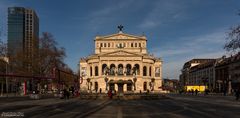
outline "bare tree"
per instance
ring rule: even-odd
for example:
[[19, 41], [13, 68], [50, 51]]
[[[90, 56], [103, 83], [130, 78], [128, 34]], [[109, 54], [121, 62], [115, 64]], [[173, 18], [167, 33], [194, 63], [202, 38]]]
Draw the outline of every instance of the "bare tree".
[[49, 76], [52, 74], [53, 70], [54, 67], [61, 68], [65, 67], [66, 65], [63, 60], [65, 56], [65, 50], [63, 47], [59, 47], [52, 34], [47, 32], [43, 32], [40, 38], [38, 39], [39, 45], [38, 50], [37, 48], [29, 58], [28, 54], [24, 51], [25, 50], [19, 51], [14, 55], [12, 55], [9, 57], [11, 62], [10, 65], [12, 69], [12, 72], [18, 74], [30, 75], [39, 76]]
[[0, 57], [5, 56], [6, 56], [7, 50], [6, 42], [5, 44], [0, 38]]
[[[229, 41], [225, 44], [224, 49], [225, 49], [229, 52], [235, 53], [240, 51], [240, 25], [238, 25], [236, 26], [231, 28], [230, 30], [231, 30], [228, 34], [227, 40]], [[240, 11], [239, 14], [237, 15], [240, 15]]]
[[0, 38], [0, 73], [5, 73], [6, 67], [6, 65], [5, 67], [6, 63], [3, 57], [6, 57], [7, 52], [7, 48], [6, 43], [4, 43]]
[[[36, 67], [39, 67], [40, 76], [41, 75], [48, 75], [52, 73], [52, 70], [54, 67], [61, 68], [67, 65], [63, 62], [64, 57], [66, 56], [65, 53], [65, 49], [62, 47], [59, 48], [57, 43], [51, 34], [47, 32], [43, 32], [41, 37], [39, 41], [39, 56], [37, 60]], [[39, 68], [35, 68], [37, 69]]]

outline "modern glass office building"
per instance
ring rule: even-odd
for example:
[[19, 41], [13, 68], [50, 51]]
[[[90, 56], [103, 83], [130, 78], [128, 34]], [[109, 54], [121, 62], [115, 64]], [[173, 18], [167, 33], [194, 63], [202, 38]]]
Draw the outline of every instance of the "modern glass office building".
[[24, 52], [27, 56], [28, 57], [33, 57], [34, 52], [38, 49], [38, 45], [39, 27], [39, 20], [34, 10], [29, 9], [21, 7], [12, 7], [8, 8], [8, 54], [9, 56], [14, 55], [19, 52]]

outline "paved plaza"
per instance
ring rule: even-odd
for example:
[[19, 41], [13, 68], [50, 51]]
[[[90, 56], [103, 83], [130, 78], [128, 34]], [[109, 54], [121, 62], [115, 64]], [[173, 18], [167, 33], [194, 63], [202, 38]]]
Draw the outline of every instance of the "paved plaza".
[[23, 113], [24, 117], [29, 118], [42, 118], [46, 117], [57, 118], [63, 117], [64, 118], [86, 117], [93, 118], [194, 118], [224, 118], [229, 117], [234, 118], [238, 118], [240, 115], [239, 108], [240, 110], [240, 101], [236, 101], [233, 96], [199, 96], [185, 95], [169, 94], [164, 97], [158, 99], [150, 100], [139, 99], [137, 100], [131, 100], [115, 99], [111, 100], [107, 99], [88, 99], [72, 98], [68, 100], [61, 99], [55, 98], [42, 99], [38, 100], [5, 100], [1, 99], [0, 104], [0, 108], [1, 114], [14, 112], [18, 112]]

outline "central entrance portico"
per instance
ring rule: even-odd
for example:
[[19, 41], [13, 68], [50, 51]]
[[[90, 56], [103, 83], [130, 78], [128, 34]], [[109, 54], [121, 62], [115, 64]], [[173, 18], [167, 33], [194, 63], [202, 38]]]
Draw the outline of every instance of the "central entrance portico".
[[111, 80], [107, 83], [109, 84], [109, 90], [118, 92], [119, 93], [123, 93], [124, 91], [124, 90], [128, 92], [129, 92], [133, 91], [132, 87], [133, 89], [133, 84], [132, 80]]

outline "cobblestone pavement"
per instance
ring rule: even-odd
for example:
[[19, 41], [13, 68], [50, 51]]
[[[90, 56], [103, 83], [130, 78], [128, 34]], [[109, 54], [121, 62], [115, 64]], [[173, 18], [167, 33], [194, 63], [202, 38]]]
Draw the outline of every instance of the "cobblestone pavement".
[[219, 97], [215, 96], [197, 96], [175, 95], [169, 94], [167, 98], [155, 100], [116, 100], [118, 99], [112, 100], [107, 99], [105, 100], [93, 100], [95, 99], [83, 100], [78, 98], [74, 98], [67, 100], [59, 99], [55, 98], [39, 100], [14, 101], [2, 103], [0, 103], [0, 113], [19, 112], [23, 113], [25, 117], [30, 118], [42, 118], [46, 117], [57, 118], [73, 118], [78, 117], [101, 118], [162, 118], [204, 118], [217, 118], [215, 117], [224, 118], [229, 117], [234, 118], [238, 118], [240, 114], [239, 110], [240, 108], [240, 101], [235, 101], [234, 97], [226, 96]]

